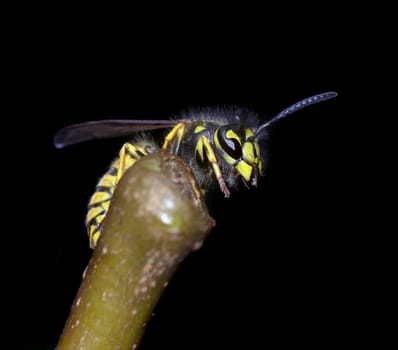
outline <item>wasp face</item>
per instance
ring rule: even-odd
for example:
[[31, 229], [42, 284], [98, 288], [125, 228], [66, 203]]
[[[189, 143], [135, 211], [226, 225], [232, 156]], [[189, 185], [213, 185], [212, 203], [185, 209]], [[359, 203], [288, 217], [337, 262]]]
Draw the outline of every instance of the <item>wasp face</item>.
[[214, 142], [218, 150], [221, 154], [224, 160], [231, 166], [236, 169], [237, 172], [248, 186], [256, 186], [259, 175], [262, 173], [263, 167], [260, 155], [260, 148], [254, 130], [248, 127], [240, 128], [232, 124], [228, 124], [218, 128], [214, 134]]

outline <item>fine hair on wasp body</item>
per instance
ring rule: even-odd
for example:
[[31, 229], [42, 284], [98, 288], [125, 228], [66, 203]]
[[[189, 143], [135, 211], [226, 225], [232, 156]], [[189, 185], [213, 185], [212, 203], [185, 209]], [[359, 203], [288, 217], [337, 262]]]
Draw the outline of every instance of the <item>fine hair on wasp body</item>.
[[199, 185], [204, 191], [216, 183], [226, 198], [230, 196], [230, 189], [235, 189], [241, 181], [247, 187], [257, 186], [258, 178], [263, 175], [265, 164], [265, 145], [264, 138], [266, 129], [272, 124], [307, 106], [336, 97], [338, 93], [332, 92], [326, 92], [306, 98], [283, 110], [274, 117], [268, 121], [261, 123], [256, 113], [247, 108], [237, 107], [196, 108], [182, 114], [177, 120], [102, 120], [70, 125], [60, 130], [55, 136], [55, 146], [58, 148], [93, 139], [113, 137], [160, 129], [169, 129], [161, 146], [146, 136], [141, 136], [123, 144], [116, 159], [112, 163], [108, 170], [98, 182], [94, 193], [90, 199], [86, 218], [86, 222], [91, 248], [95, 247], [101, 232], [101, 225], [105, 218], [116, 186], [126, 170], [135, 164], [137, 160], [161, 149], [179, 155], [191, 168]]

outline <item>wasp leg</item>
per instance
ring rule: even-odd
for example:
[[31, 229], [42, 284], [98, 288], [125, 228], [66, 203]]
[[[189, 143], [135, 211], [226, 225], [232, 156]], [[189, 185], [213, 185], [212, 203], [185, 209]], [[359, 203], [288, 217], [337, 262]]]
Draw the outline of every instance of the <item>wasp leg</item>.
[[217, 158], [212, 146], [208, 138], [203, 135], [199, 137], [198, 142], [196, 148], [197, 153], [198, 151], [198, 156], [204, 161], [203, 149], [207, 158], [210, 163], [215, 175], [218, 182], [221, 190], [226, 198], [230, 197], [230, 192], [228, 188], [222, 175], [221, 169], [218, 164]]
[[116, 182], [115, 185], [117, 184], [127, 169], [129, 168], [136, 163], [136, 161], [143, 157], [147, 155], [147, 152], [140, 147], [137, 147], [132, 144], [128, 143], [125, 143], [122, 147], [119, 153], [119, 164], [116, 178]]
[[186, 127], [184, 123], [178, 123], [178, 124], [174, 126], [172, 130], [167, 134], [164, 140], [164, 142], [162, 146], [162, 150], [164, 150], [168, 148], [171, 143], [176, 141], [176, 143], [174, 146], [174, 150], [171, 152], [177, 154], [179, 149], [179, 147], [184, 136], [186, 131]]

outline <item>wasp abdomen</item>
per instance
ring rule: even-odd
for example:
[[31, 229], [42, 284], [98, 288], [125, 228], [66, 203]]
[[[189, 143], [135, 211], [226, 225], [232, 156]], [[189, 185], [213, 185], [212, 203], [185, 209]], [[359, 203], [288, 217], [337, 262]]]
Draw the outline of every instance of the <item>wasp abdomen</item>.
[[137, 160], [154, 152], [157, 148], [152, 142], [141, 140], [135, 144], [129, 143], [125, 143], [119, 152], [119, 156], [111, 165], [109, 169], [99, 181], [97, 185], [94, 193], [90, 199], [88, 206], [88, 210], [86, 218], [86, 224], [90, 241], [90, 247], [94, 248], [96, 245], [101, 233], [101, 226], [107, 214], [112, 197], [117, 184], [125, 171], [137, 162]]
[[119, 158], [112, 163], [110, 168], [100, 180], [97, 185], [94, 193], [90, 199], [88, 206], [88, 210], [86, 218], [86, 224], [90, 240], [90, 247], [94, 248], [100, 235], [100, 227], [108, 211], [111, 198], [117, 183], [117, 176], [119, 164]]

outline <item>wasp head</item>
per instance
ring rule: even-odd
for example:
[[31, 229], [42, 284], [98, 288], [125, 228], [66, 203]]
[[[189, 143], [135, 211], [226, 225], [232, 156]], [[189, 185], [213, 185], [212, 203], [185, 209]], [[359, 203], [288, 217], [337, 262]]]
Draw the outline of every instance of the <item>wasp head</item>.
[[222, 155], [224, 161], [234, 168], [239, 176], [243, 179], [244, 183], [248, 186], [257, 186], [258, 177], [262, 174], [263, 168], [263, 164], [260, 155], [260, 149], [258, 140], [253, 129], [249, 127], [242, 127], [238, 128], [233, 124], [228, 124], [218, 128], [214, 135], [215, 144], [218, 150]]

